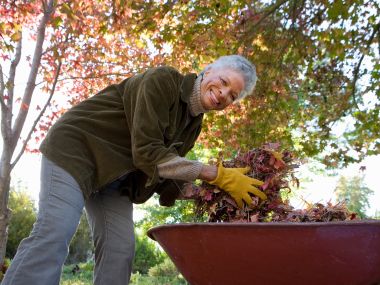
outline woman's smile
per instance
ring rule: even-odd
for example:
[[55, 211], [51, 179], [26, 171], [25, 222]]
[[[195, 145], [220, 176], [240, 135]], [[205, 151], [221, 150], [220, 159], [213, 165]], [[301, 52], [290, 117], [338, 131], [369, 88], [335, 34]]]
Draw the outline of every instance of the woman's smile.
[[203, 106], [206, 110], [222, 110], [229, 106], [233, 101], [237, 99], [239, 95], [242, 91], [244, 87], [244, 81], [243, 77], [241, 73], [232, 69], [211, 68], [205, 72], [201, 84], [201, 102]]

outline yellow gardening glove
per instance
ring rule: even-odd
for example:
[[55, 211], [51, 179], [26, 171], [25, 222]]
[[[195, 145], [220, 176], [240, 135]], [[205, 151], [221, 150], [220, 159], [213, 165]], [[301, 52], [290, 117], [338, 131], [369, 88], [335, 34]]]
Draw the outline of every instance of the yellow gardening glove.
[[261, 181], [244, 175], [251, 169], [249, 167], [241, 168], [224, 168], [221, 162], [218, 167], [218, 171], [216, 179], [207, 183], [215, 185], [229, 193], [233, 197], [237, 204], [239, 208], [243, 208], [243, 200], [249, 205], [252, 203], [252, 199], [249, 194], [249, 192], [259, 197], [263, 200], [268, 199], [264, 192], [261, 191], [252, 185], [260, 186], [265, 183]]

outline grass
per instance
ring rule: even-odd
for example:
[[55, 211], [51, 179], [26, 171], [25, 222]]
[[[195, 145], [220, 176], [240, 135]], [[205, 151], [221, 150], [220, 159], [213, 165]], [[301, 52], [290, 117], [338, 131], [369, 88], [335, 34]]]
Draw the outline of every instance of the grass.
[[75, 265], [66, 265], [63, 270], [60, 284], [63, 285], [90, 285], [94, 283], [92, 282], [93, 276], [93, 264], [94, 263], [91, 262], [87, 263], [82, 263], [78, 264], [80, 269], [79, 271], [74, 274], [73, 273], [72, 271]]
[[[74, 274], [72, 271], [75, 265], [65, 265], [62, 273], [60, 285], [92, 285], [93, 271], [93, 262], [78, 264], [80, 269], [80, 270]], [[173, 277], [159, 276], [154, 276], [144, 275], [137, 272], [131, 275], [130, 285], [186, 285], [188, 284], [181, 275]]]

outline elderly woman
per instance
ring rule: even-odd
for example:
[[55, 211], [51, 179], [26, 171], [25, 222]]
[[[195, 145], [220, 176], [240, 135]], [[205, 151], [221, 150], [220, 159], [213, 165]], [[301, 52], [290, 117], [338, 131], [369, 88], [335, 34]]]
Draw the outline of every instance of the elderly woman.
[[240, 207], [245, 203], [251, 203], [250, 192], [266, 200], [266, 195], [254, 187], [263, 183], [243, 175], [249, 170], [204, 164], [183, 158], [193, 146], [201, 130], [203, 114], [213, 110], [223, 110], [234, 102], [252, 93], [256, 80], [255, 68], [246, 58], [236, 55], [221, 57], [204, 69], [198, 77], [194, 74], [183, 75], [171, 67], [158, 67], [126, 79], [118, 84], [113, 84], [67, 111], [50, 130], [40, 148], [42, 155], [41, 186], [38, 217], [30, 236], [23, 240], [2, 284], [6, 285], [27, 284], [50, 285], [59, 284], [62, 267], [68, 252], [68, 247], [78, 225], [84, 206], [91, 227], [95, 249], [94, 284], [128, 284], [134, 255], [134, 231], [132, 215], [133, 203], [143, 203], [155, 193], [160, 194], [160, 204], [168, 206], [173, 205], [184, 181], [205, 180], [230, 193]]

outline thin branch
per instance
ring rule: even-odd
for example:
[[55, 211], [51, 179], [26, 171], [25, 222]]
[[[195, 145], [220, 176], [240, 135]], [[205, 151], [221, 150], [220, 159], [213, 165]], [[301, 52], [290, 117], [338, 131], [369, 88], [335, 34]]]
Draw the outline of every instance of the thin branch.
[[132, 74], [129, 72], [125, 73], [111, 73], [95, 75], [83, 76], [77, 76], [63, 78], [58, 81], [60, 81], [69, 80], [84, 79], [93, 79], [106, 77], [111, 76], [129, 76]]
[[50, 103], [53, 96], [54, 95], [56, 86], [60, 72], [62, 63], [61, 59], [60, 59], [54, 79], [53, 86], [52, 84], [52, 88], [50, 91], [49, 97], [41, 111], [35, 120], [23, 144], [22, 148], [19, 153], [15, 159], [11, 164], [11, 170], [15, 166], [24, 153], [24, 152], [33, 132], [41, 118], [45, 112], [47, 108]]
[[264, 20], [272, 14], [284, 4], [290, 1], [291, 0], [280, 0], [274, 4], [267, 9], [265, 9], [263, 16], [256, 22], [250, 28], [247, 32], [248, 33], [252, 33], [256, 27], [260, 25]]
[[45, 32], [47, 24], [49, 20], [54, 9], [54, 4], [55, 0], [49, 0], [46, 7], [42, 18], [39, 24], [37, 31], [37, 38], [31, 68], [28, 79], [25, 89], [21, 104], [12, 132], [11, 146], [11, 150], [14, 151], [28, 112], [28, 107], [30, 104], [31, 100], [35, 87], [35, 83], [42, 56], [42, 51], [43, 45], [45, 38]]
[[47, 2], [44, 0], [40, 1], [42, 2], [42, 12], [45, 13], [46, 12]]
[[[68, 80], [73, 80], [82, 79], [80, 80], [93, 79], [102, 78], [110, 76], [129, 76], [132, 74], [129, 72], [125, 73], [110, 73], [97, 75], [87, 76], [79, 76], [67, 77], [59, 79], [58, 82], [60, 82]], [[46, 82], [44, 81], [42, 81], [36, 84], [36, 86], [38, 86]]]
[[3, 113], [4, 109], [5, 107], [6, 109], [6, 105], [4, 99], [4, 94], [5, 88], [4, 77], [2, 67], [0, 64], [0, 102], [2, 110]]
[[253, 23], [246, 29], [244, 27], [245, 31], [243, 33], [242, 38], [245, 39], [243, 38], [247, 39], [242, 41], [246, 42], [248, 41], [249, 42], [246, 44], [246, 48], [252, 47], [253, 44], [251, 40], [255, 30], [263, 21], [271, 15], [277, 10], [284, 4], [291, 1], [292, 0], [279, 0], [274, 4], [268, 7], [261, 12], [262, 15], [258, 21]]
[[11, 62], [10, 68], [9, 71], [9, 77], [7, 82], [8, 90], [8, 98], [9, 96], [7, 103], [9, 109], [12, 109], [14, 93], [15, 77], [16, 73], [16, 69], [19, 63], [21, 58], [22, 42], [22, 32], [20, 31], [21, 36], [20, 37], [19, 41], [17, 43], [15, 57]]
[[4, 80], [4, 75], [2, 70], [2, 66], [0, 64], [0, 77], [1, 83], [0, 87], [1, 93], [1, 131], [4, 143], [7, 139], [7, 133], [6, 120], [8, 112], [8, 110], [3, 98], [4, 94], [5, 87]]
[[[360, 68], [365, 56], [365, 53], [362, 53], [362, 55], [359, 60], [353, 72], [352, 92], [353, 101], [356, 107], [359, 109], [356, 99], [356, 87], [357, 81], [359, 78], [359, 74]], [[367, 43], [366, 49], [369, 49], [371, 45], [376, 34], [377, 33], [380, 31], [380, 21], [375, 27]]]
[[[42, 52], [42, 56], [46, 55], [47, 54], [55, 49], [59, 47], [60, 42], [55, 45], [51, 46], [47, 48]], [[66, 34], [65, 42], [67, 43], [70, 39], [72, 37], [71, 34]], [[64, 4], [57, 4], [56, 8], [57, 8], [63, 5]]]
[[[4, 144], [7, 145], [11, 142], [12, 138], [12, 115], [13, 117], [12, 110], [13, 106], [14, 86], [16, 71], [16, 69], [20, 61], [21, 56], [22, 42], [22, 33], [20, 30], [21, 36], [17, 43], [15, 55], [14, 59], [11, 62], [9, 69], [9, 77], [5, 86], [4, 83], [3, 76], [3, 72], [1, 72], [1, 78], [2, 84], [1, 88], [2, 92], [1, 106], [2, 111], [1, 120], [1, 131], [3, 138]], [[4, 91], [6, 86], [8, 90], [8, 98], [6, 103], [4, 97]]]
[[[1, 33], [0, 32], [0, 36], [2, 40], [3, 41], [5, 46], [7, 47], [11, 46], [10, 42], [7, 41]], [[8, 49], [6, 49], [8, 54], [11, 55], [11, 51]]]

